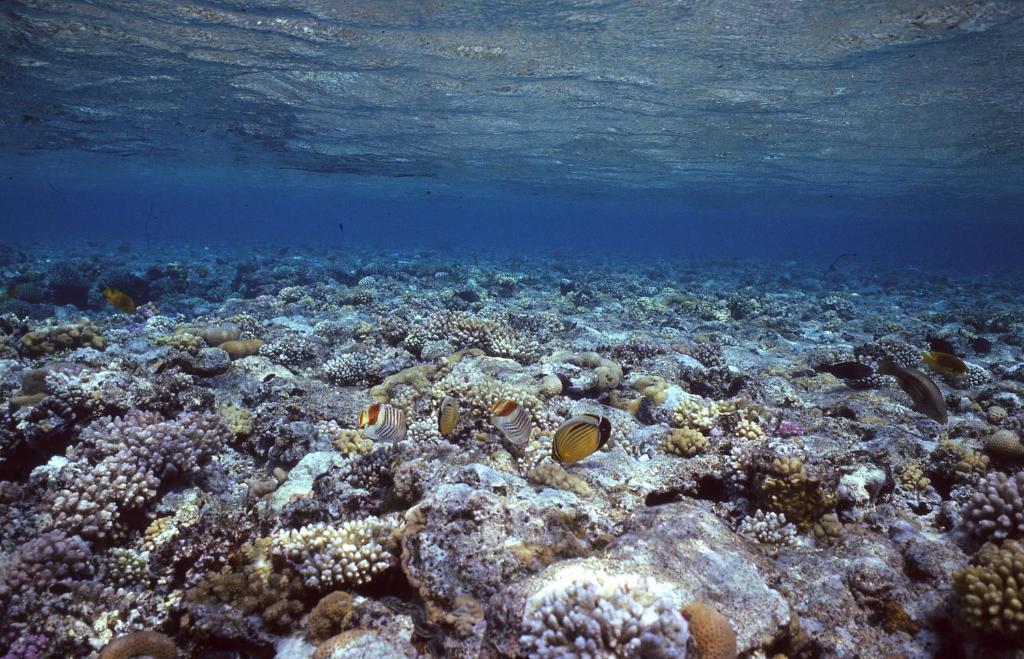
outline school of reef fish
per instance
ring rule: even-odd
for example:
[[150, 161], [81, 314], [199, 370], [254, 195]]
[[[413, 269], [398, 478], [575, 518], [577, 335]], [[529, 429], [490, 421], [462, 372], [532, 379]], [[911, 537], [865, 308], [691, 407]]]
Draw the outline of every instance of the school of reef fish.
[[0, 504], [0, 645], [6, 658], [71, 657], [695, 657], [1012, 656], [1024, 641], [1024, 301], [1020, 275], [943, 274], [849, 259], [829, 264], [537, 258], [327, 249], [84, 246], [60, 255], [29, 245], [0, 249]]

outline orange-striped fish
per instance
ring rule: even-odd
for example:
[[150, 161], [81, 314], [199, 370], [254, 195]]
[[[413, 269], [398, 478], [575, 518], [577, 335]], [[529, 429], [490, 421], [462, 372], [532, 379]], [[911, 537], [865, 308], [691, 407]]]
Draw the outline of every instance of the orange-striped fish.
[[136, 312], [136, 305], [130, 296], [120, 290], [109, 287], [104, 287], [103, 294], [108, 302], [117, 309], [123, 312], [132, 313]]
[[405, 439], [407, 427], [405, 411], [388, 405], [376, 403], [371, 405], [360, 413], [358, 421], [358, 429], [362, 431], [363, 435], [371, 439], [386, 442], [396, 442]]
[[454, 397], [447, 396], [440, 403], [438, 414], [438, 429], [441, 435], [447, 437], [453, 432], [460, 419], [460, 412], [458, 403]]
[[564, 464], [572, 464], [584, 459], [601, 448], [608, 442], [611, 432], [611, 424], [607, 418], [586, 412], [563, 423], [555, 433], [552, 448], [552, 458]]
[[508, 441], [516, 445], [525, 445], [529, 439], [532, 431], [531, 417], [525, 408], [515, 401], [511, 400], [502, 400], [492, 405], [491, 416], [491, 422], [498, 428]]

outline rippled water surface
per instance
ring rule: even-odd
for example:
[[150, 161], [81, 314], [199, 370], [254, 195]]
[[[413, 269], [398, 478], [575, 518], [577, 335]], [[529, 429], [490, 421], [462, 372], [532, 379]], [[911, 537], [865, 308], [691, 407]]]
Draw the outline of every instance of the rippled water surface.
[[952, 192], [969, 197], [1019, 195], [1024, 169], [1024, 4], [1008, 0], [964, 1], [792, 2], [788, 0], [436, 2], [174, 2], [21, 0], [0, 3], [0, 141], [5, 155], [61, 150], [112, 153], [177, 164], [433, 178], [450, 181], [512, 181], [548, 185], [604, 185], [696, 191], [776, 188], [885, 194]]

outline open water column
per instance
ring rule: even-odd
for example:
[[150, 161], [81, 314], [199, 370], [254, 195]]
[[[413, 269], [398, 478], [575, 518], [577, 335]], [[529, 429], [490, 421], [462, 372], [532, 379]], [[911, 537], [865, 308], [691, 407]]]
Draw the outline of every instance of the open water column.
[[0, 0], [0, 658], [457, 658], [1018, 657], [1024, 648], [1024, 4], [1015, 0], [292, 0]]

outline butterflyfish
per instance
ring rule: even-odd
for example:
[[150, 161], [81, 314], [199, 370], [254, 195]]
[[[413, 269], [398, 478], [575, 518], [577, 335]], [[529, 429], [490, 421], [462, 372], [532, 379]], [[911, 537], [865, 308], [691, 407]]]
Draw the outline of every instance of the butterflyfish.
[[869, 377], [875, 373], [871, 366], [855, 361], [845, 361], [833, 364], [828, 364], [817, 367], [817, 370], [829, 373], [836, 377], [844, 379], [860, 379]]
[[531, 417], [524, 407], [512, 400], [501, 400], [494, 404], [491, 411], [491, 421], [511, 443], [520, 446], [526, 444], [530, 437], [532, 430]]
[[923, 359], [931, 369], [942, 374], [951, 376], [963, 374], [967, 371], [967, 366], [960, 358], [948, 353], [935, 351], [922, 353]]
[[438, 429], [441, 435], [447, 437], [453, 432], [460, 418], [460, 412], [458, 403], [454, 397], [447, 396], [440, 403], [438, 414]]
[[358, 421], [358, 428], [364, 436], [374, 440], [386, 442], [396, 442], [405, 439], [407, 427], [406, 415], [404, 410], [384, 404], [374, 403], [360, 413]]
[[929, 377], [919, 370], [911, 367], [905, 368], [897, 366], [890, 359], [884, 359], [880, 362], [878, 372], [884, 375], [889, 375], [895, 378], [900, 388], [910, 396], [917, 411], [942, 424], [946, 424], [948, 417], [946, 402], [941, 392], [933, 381]]
[[572, 464], [580, 461], [602, 448], [609, 440], [611, 432], [611, 423], [607, 418], [593, 414], [587, 413], [571, 418], [560, 426], [554, 435], [552, 450], [552, 458], [564, 464]]
[[123, 312], [132, 313], [136, 312], [136, 306], [132, 298], [120, 290], [109, 287], [103, 288], [103, 294], [108, 302], [117, 309]]

